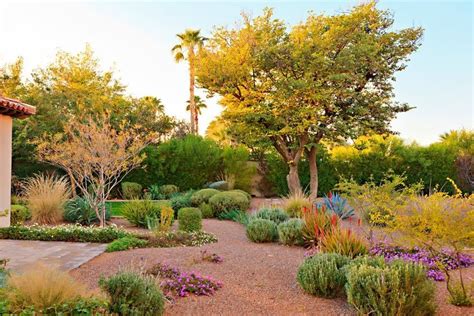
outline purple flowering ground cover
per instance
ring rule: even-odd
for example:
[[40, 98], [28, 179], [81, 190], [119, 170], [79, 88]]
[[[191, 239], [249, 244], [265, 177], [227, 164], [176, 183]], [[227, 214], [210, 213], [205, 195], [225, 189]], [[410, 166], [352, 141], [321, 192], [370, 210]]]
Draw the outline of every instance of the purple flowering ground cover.
[[416, 247], [411, 249], [383, 244], [379, 244], [371, 248], [370, 253], [373, 255], [379, 255], [384, 257], [388, 262], [398, 259], [415, 262], [422, 264], [427, 268], [427, 276], [436, 281], [445, 281], [445, 274], [440, 269], [440, 264], [450, 270], [454, 270], [460, 268], [465, 268], [474, 265], [474, 258], [466, 254], [462, 254], [458, 257], [454, 255], [452, 251], [446, 250], [440, 254], [435, 256], [427, 250]]

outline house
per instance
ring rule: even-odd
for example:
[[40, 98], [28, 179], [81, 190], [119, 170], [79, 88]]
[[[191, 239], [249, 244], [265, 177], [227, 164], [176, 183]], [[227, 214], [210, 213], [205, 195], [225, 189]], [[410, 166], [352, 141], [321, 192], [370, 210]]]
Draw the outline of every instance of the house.
[[10, 214], [11, 192], [11, 176], [12, 172], [11, 168], [12, 164], [12, 127], [14, 118], [22, 119], [34, 114], [37, 111], [35, 107], [25, 104], [20, 101], [4, 97], [0, 95], [0, 227], [6, 227], [10, 225]]

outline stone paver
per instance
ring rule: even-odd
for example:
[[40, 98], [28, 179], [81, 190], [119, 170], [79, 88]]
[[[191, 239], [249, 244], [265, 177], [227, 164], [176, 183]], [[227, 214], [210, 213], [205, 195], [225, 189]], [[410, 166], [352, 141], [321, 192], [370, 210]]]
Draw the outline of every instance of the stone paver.
[[13, 240], [0, 240], [0, 259], [5, 258], [9, 259], [7, 266], [10, 270], [17, 271], [23, 271], [27, 268], [38, 263], [42, 263], [48, 266], [67, 271], [78, 267], [84, 263], [99, 255], [105, 251], [106, 244], [81, 243], [63, 242], [35, 241]]

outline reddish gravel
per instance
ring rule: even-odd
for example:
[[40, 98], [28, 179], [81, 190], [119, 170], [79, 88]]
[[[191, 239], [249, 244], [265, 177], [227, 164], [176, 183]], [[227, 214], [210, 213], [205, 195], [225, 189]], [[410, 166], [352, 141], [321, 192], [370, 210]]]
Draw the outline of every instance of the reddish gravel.
[[[216, 234], [220, 242], [197, 248], [179, 248], [141, 249], [112, 253], [104, 253], [71, 272], [74, 277], [86, 283], [92, 288], [97, 287], [97, 282], [101, 275], [111, 275], [123, 267], [132, 267], [148, 266], [156, 262], [164, 262], [180, 268], [184, 271], [197, 271], [205, 275], [209, 275], [223, 282], [223, 287], [212, 297], [199, 297], [193, 296], [178, 299], [167, 304], [166, 315], [307, 315], [356, 315], [355, 311], [342, 299], [329, 300], [307, 295], [300, 289], [296, 281], [296, 271], [303, 259], [304, 249], [296, 247], [288, 247], [275, 244], [255, 244], [247, 240], [243, 226], [234, 222], [213, 220], [204, 220], [204, 230]], [[474, 315], [474, 309], [459, 308], [446, 304], [446, 292], [443, 288], [444, 284], [439, 282], [437, 297], [439, 304], [439, 315]], [[216, 253], [224, 258], [224, 262], [220, 264], [205, 262], [195, 263], [195, 259], [200, 258], [200, 252], [204, 249], [211, 253]], [[468, 273], [470, 279], [474, 270], [469, 268]]]

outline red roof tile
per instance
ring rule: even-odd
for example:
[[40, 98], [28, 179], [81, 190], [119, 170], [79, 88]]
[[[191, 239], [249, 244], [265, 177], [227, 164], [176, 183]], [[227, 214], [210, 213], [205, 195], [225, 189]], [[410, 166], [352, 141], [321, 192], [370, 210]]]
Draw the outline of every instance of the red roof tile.
[[5, 115], [17, 118], [24, 118], [28, 116], [32, 115], [36, 113], [36, 107], [21, 102], [21, 101], [0, 96], [0, 115]]

